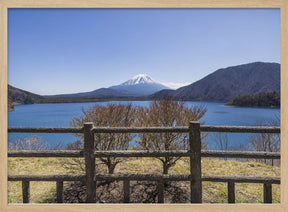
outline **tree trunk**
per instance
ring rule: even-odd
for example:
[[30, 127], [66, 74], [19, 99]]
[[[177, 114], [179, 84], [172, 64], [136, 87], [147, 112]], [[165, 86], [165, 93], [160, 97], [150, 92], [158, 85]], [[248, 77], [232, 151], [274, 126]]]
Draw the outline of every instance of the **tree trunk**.
[[113, 174], [114, 173], [115, 165], [114, 164], [110, 164], [108, 167], [108, 172], [109, 174]]
[[169, 166], [167, 164], [163, 163], [163, 174], [168, 174]]

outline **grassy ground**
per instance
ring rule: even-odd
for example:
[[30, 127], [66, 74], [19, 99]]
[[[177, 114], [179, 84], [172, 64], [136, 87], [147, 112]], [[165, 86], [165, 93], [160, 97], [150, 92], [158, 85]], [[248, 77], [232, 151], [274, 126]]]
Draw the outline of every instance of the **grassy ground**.
[[[8, 163], [8, 171], [10, 175], [19, 174], [27, 174], [31, 175], [36, 174], [46, 175], [59, 174], [84, 174], [82, 166], [82, 170], [78, 165], [78, 160], [63, 158], [9, 158]], [[280, 176], [280, 167], [274, 167], [252, 161], [245, 162], [241, 162], [233, 160], [227, 160], [202, 158], [202, 174], [207, 175], [247, 176]], [[157, 159], [149, 158], [132, 158], [126, 160], [118, 165], [115, 170], [115, 173], [146, 173], [162, 173], [162, 168], [161, 164]], [[263, 184], [257, 184], [237, 183], [235, 187], [236, 195], [236, 203], [263, 203]], [[54, 198], [56, 189], [56, 182], [30, 182], [30, 203], [42, 203], [49, 202]], [[203, 182], [203, 203], [227, 203], [227, 184], [225, 183]], [[8, 182], [8, 197], [9, 203], [22, 203], [22, 197], [21, 182]], [[169, 174], [189, 174], [189, 162], [187, 158], [183, 158], [177, 162], [177, 164], [169, 170]], [[272, 187], [273, 203], [280, 203], [280, 185], [273, 185]], [[187, 191], [189, 190], [189, 182], [181, 182], [176, 185]], [[97, 173], [102, 173], [106, 172], [106, 168], [100, 165], [97, 168]], [[64, 188], [70, 185], [67, 183], [64, 184]], [[70, 169], [73, 165], [74, 169]]]

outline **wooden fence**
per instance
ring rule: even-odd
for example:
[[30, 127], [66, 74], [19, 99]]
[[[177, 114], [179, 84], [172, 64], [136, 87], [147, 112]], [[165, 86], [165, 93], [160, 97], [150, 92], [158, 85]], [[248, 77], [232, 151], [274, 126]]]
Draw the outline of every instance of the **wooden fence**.
[[[280, 133], [280, 127], [255, 127], [221, 126], [208, 126], [202, 125], [198, 122], [190, 122], [189, 127], [136, 127], [94, 127], [92, 123], [85, 123], [83, 128], [59, 128], [43, 127], [39, 128], [23, 127], [9, 127], [7, 132], [20, 133], [26, 132], [29, 133], [84, 133], [84, 150], [75, 151], [69, 150], [45, 151], [8, 151], [8, 157], [84, 157], [85, 161], [85, 175], [8, 175], [8, 181], [22, 181], [22, 187], [23, 203], [29, 203], [29, 185], [30, 181], [56, 181], [57, 203], [63, 203], [63, 181], [82, 181], [86, 183], [87, 189], [87, 203], [96, 203], [96, 180], [108, 180], [123, 181], [123, 189], [124, 193], [123, 197], [124, 203], [130, 203], [130, 181], [154, 181], [158, 182], [158, 203], [164, 203], [164, 182], [173, 181], [190, 181], [191, 203], [202, 203], [202, 181], [222, 182], [226, 182], [228, 190], [228, 203], [235, 203], [235, 183], [259, 183], [263, 184], [263, 203], [272, 203], [272, 184], [280, 184], [280, 177], [246, 177], [224, 176], [202, 176], [201, 169], [201, 157], [239, 158], [272, 159], [280, 159], [280, 152], [252, 152], [230, 151], [217, 151], [201, 150], [201, 132], [219, 132], [242, 133]], [[189, 133], [189, 150], [165, 151], [94, 151], [94, 133], [166, 133], [164, 132]], [[110, 157], [163, 157], [167, 156], [184, 157], [189, 157], [190, 161], [190, 175], [148, 174], [99, 174], [95, 173], [95, 158], [102, 157]]]

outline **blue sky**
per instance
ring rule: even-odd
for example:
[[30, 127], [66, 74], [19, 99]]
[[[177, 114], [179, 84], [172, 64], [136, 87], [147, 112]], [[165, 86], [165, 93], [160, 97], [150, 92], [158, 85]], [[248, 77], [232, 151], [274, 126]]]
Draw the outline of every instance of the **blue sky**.
[[119, 84], [140, 73], [147, 74], [158, 82], [171, 83], [182, 85], [196, 81], [220, 68], [259, 61], [280, 63], [280, 9], [275, 9], [9, 9], [8, 14], [8, 83], [16, 87], [39, 94], [56, 94], [88, 91]]

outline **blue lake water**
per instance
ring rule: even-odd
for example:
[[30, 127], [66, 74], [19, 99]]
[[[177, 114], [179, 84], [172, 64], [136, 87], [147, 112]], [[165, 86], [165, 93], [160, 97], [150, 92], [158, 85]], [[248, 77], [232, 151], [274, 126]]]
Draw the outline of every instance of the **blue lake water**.
[[[82, 109], [87, 109], [95, 104], [106, 105], [108, 102], [94, 102], [92, 103], [68, 103], [46, 104], [16, 105], [14, 111], [8, 112], [8, 126], [19, 127], [70, 127], [69, 121], [74, 117], [80, 116], [82, 113]], [[219, 125], [242, 126], [254, 126], [261, 122], [275, 120], [275, 116], [280, 116], [280, 108], [262, 108], [240, 107], [233, 107], [225, 106], [224, 103], [206, 102], [196, 102], [188, 101], [185, 103], [189, 106], [196, 105], [206, 105], [207, 111], [205, 115], [201, 120], [205, 122], [205, 125]], [[40, 133], [36, 134], [26, 133], [8, 133], [8, 141], [12, 141], [26, 137], [36, 136], [53, 146], [61, 142], [64, 147], [68, 143], [76, 140], [77, 138], [71, 134], [46, 134]], [[251, 134], [235, 133], [231, 133], [228, 135], [229, 141], [229, 146], [231, 147], [245, 143]], [[131, 101], [130, 103], [136, 106], [148, 106], [150, 101]], [[213, 136], [209, 135], [206, 139], [207, 140], [209, 149], [215, 149], [213, 142]], [[109, 103], [120, 103], [125, 104], [129, 102], [126, 102], [113, 101]]]

